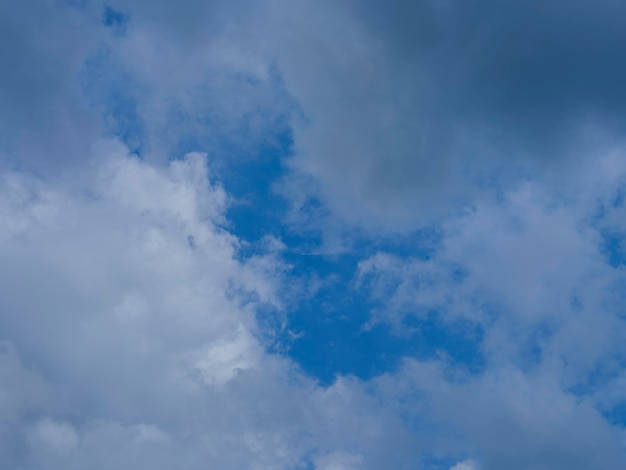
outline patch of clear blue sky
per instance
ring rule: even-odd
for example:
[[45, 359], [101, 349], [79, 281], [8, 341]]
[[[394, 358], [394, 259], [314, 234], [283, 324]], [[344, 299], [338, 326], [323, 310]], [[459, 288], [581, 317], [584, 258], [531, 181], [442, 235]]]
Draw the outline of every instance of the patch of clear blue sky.
[[602, 414], [612, 425], [622, 427], [626, 426], [626, 402], [621, 402]]
[[130, 19], [128, 15], [121, 11], [116, 10], [106, 5], [103, 12], [103, 21], [104, 25], [118, 33], [123, 34]]
[[[236, 132], [221, 136], [183, 133], [171, 150], [173, 159], [190, 151], [214, 150], [209, 155], [212, 172], [235, 201], [228, 213], [229, 231], [244, 241], [240, 256], [244, 258], [261, 252], [259, 241], [266, 235], [273, 235], [288, 246], [282, 255], [285, 262], [293, 267], [289, 274], [295, 283], [315, 278], [327, 281], [313, 296], [293, 303], [287, 315], [287, 331], [295, 332], [296, 336], [285, 334], [277, 339], [280, 349], [291, 357], [308, 373], [323, 383], [331, 383], [337, 374], [350, 374], [364, 379], [395, 369], [404, 357], [430, 358], [443, 353], [456, 363], [473, 371], [479, 371], [484, 363], [479, 350], [483, 332], [474, 325], [445, 322], [441, 312], [434, 311], [424, 316], [406, 315], [406, 328], [416, 333], [398, 336], [389, 325], [381, 324], [366, 328], [373, 308], [377, 307], [364, 291], [354, 288], [354, 278], [360, 261], [380, 251], [403, 257], [429, 257], [436, 247], [437, 231], [432, 229], [423, 230], [400, 238], [374, 239], [355, 233], [349, 251], [331, 256], [314, 254], [323, 244], [321, 232], [313, 230], [300, 230], [284, 223], [289, 203], [273, 188], [287, 173], [286, 162], [293, 154], [293, 140], [287, 118], [279, 123], [256, 149], [238, 144]], [[102, 109], [104, 121], [112, 134], [120, 138], [132, 151], [141, 157], [146, 131], [137, 110], [142, 91], [123, 70], [118, 70], [104, 49], [85, 66], [85, 78], [96, 76], [101, 77], [98, 85], [91, 85], [88, 79], [84, 80], [85, 93], [92, 103]], [[129, 18], [122, 12], [105, 7], [102, 22], [117, 34], [122, 34]], [[320, 206], [320, 201], [312, 200], [310, 204]]]
[[288, 314], [288, 330], [296, 334], [296, 338], [284, 337], [289, 355], [299, 363], [303, 369], [325, 383], [331, 383], [336, 374], [351, 374], [364, 379], [395, 369], [403, 357], [430, 358], [442, 352], [459, 364], [478, 371], [482, 365], [479, 346], [483, 331], [472, 325], [444, 321], [440, 312], [432, 312], [425, 316], [405, 316], [406, 327], [416, 333], [404, 336], [396, 334], [389, 325], [382, 324], [366, 328], [372, 310], [375, 306], [365, 290], [354, 289], [354, 280], [358, 263], [365, 258], [381, 251], [404, 257], [411, 256], [429, 257], [432, 251], [432, 230], [425, 230], [396, 240], [375, 240], [362, 237], [353, 239], [351, 248], [344, 253], [330, 256], [314, 254], [323, 242], [321, 233], [313, 231], [295, 231], [283, 222], [288, 208], [287, 202], [272, 189], [275, 182], [286, 175], [285, 162], [291, 156], [292, 140], [289, 130], [284, 130], [277, 140], [278, 146], [261, 149], [258, 158], [239, 163], [225, 172], [223, 182], [228, 193], [247, 202], [231, 206], [228, 216], [233, 234], [250, 243], [243, 256], [257, 254], [255, 243], [268, 233], [282, 240], [288, 246], [283, 255], [284, 261], [292, 267], [290, 275], [296, 282], [314, 277], [326, 281], [316, 294], [297, 303]]

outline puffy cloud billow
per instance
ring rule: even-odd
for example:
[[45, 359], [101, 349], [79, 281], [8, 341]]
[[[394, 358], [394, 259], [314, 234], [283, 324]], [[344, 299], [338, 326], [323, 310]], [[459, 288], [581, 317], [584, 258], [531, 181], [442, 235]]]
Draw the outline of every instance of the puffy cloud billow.
[[2, 182], [3, 227], [2, 232], [2, 392], [3, 466], [7, 468], [137, 468], [204, 468], [296, 468], [315, 458], [328, 463], [339, 459], [332, 453], [352, 451], [359, 462], [367, 456], [378, 463], [399, 458], [394, 453], [412, 452], [401, 440], [409, 441], [399, 419], [379, 406], [358, 381], [340, 378], [331, 388], [321, 388], [303, 375], [288, 359], [265, 352], [253, 313], [263, 305], [278, 306], [276, 279], [271, 276], [277, 262], [270, 253], [242, 263], [235, 258], [238, 240], [220, 227], [226, 198], [222, 188], [210, 184], [204, 156], [192, 154], [163, 168], [155, 168], [128, 154], [122, 145], [106, 145], [98, 151], [98, 164], [79, 182], [50, 184], [28, 175], [6, 172]]
[[374, 469], [474, 470], [615, 469], [626, 465], [625, 199], [626, 167], [623, 121], [626, 116], [624, 6], [616, 1], [451, 1], [123, 0], [8, 0], [0, 15], [0, 465], [8, 469]]

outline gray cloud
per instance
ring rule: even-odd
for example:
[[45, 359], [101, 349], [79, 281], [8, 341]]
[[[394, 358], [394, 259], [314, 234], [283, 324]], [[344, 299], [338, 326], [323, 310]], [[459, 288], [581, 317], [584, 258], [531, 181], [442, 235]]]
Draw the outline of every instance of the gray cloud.
[[[97, 2], [80, 8], [68, 7], [45, 14], [43, 6], [30, 16], [16, 6], [5, 33], [16, 36], [2, 53], [6, 61], [16, 64], [5, 77], [7, 107], [15, 111], [6, 120], [4, 141], [40, 147], [14, 157], [47, 152], [54, 161], [84, 152], [98, 125], [95, 112], [84, 108], [78, 75], [87, 58], [104, 49], [110, 56], [103, 70], [87, 68], [84, 77], [92, 102], [103, 106], [120, 87], [135, 108], [140, 144], [148, 157], [162, 160], [186, 145], [219, 152], [220, 144], [239, 142], [241, 154], [252, 153], [272, 135], [284, 131], [289, 117], [294, 131], [296, 156], [289, 163], [297, 175], [314, 180], [298, 199], [318, 195], [344, 223], [399, 230], [410, 228], [449, 213], [476, 197], [485, 186], [508, 184], [522, 173], [554, 174], [590, 164], [591, 154], [619, 138], [625, 98], [621, 85], [626, 73], [620, 59], [626, 46], [620, 22], [624, 7], [615, 1], [590, 2], [498, 2], [487, 0], [467, 2], [286, 2], [186, 2], [174, 8], [167, 2], [138, 1], [109, 3], [128, 16], [124, 34], [114, 34], [101, 25], [103, 4]], [[75, 140], [71, 151], [53, 142]], [[48, 40], [54, 29], [64, 31]]]
[[93, 30], [80, 12], [61, 2], [45, 1], [7, 2], [0, 17], [0, 59], [3, 71], [0, 77], [0, 148], [1, 156], [16, 166], [25, 165], [38, 171], [45, 171], [86, 160], [93, 140], [100, 134], [99, 116], [88, 108], [79, 85], [79, 74], [85, 59], [96, 44], [98, 29]]
[[[123, 32], [102, 26], [102, 3], [11, 2], [0, 18], [0, 57], [5, 71], [0, 78], [0, 146], [3, 164], [21, 169], [2, 173], [0, 188], [0, 340], [0, 463], [6, 467], [169, 468], [297, 468], [413, 468], [423, 449], [464, 462], [452, 468], [618, 468], [624, 464], [620, 430], [601, 415], [624, 402], [624, 379], [614, 359], [623, 359], [622, 269], [608, 264], [600, 248], [602, 229], [624, 236], [623, 208], [615, 203], [624, 181], [620, 121], [624, 113], [622, 6], [617, 2], [515, 2], [511, 1], [387, 2], [181, 2], [110, 2], [129, 17]], [[321, 199], [320, 219], [293, 218], [322, 229], [369, 228], [375, 234], [409, 230], [468, 206], [472, 209], [443, 223], [444, 247], [429, 261], [401, 260], [383, 253], [360, 263], [361, 286], [382, 304], [375, 320], [401, 324], [405, 316], [439, 308], [452, 318], [467, 318], [486, 329], [482, 347], [490, 370], [469, 378], [439, 363], [408, 361], [402, 370], [367, 383], [344, 377], [325, 389], [304, 376], [286, 359], [266, 352], [255, 321], [256, 308], [279, 307], [285, 266], [270, 253], [249, 262], [237, 261], [238, 239], [222, 229], [229, 195], [210, 179], [203, 157], [195, 154], [170, 165], [167, 157], [181, 157], [180, 142], [233, 159], [219, 144], [228, 138], [238, 140], [241, 153], [251, 153], [290, 123], [295, 147], [282, 187], [297, 212], [313, 197]], [[135, 125], [142, 161], [105, 138]], [[134, 123], [105, 107], [118, 92], [125, 106], [133, 102]], [[598, 370], [607, 375], [586, 393], [575, 394]], [[54, 177], [72, 167], [73, 178]], [[599, 217], [596, 204], [609, 208]]]
[[358, 5], [371, 26], [386, 42], [389, 53], [398, 58], [396, 63], [424, 71], [432, 79], [436, 106], [444, 111], [452, 124], [480, 131], [483, 126], [498, 143], [505, 145], [497, 151], [516, 154], [519, 150], [538, 154], [538, 158], [556, 158], [562, 149], [549, 145], [569, 146], [579, 126], [589, 120], [599, 119], [604, 124], [618, 124], [614, 120], [623, 114], [626, 98], [621, 87], [626, 71], [620, 58], [626, 46], [621, 20], [625, 9], [619, 2], [605, 1], [598, 3], [575, 1], [565, 5], [559, 2], [474, 1], [470, 2], [396, 2], [382, 9], [373, 2]]
[[611, 143], [620, 135], [625, 99], [621, 85], [626, 71], [621, 60], [626, 45], [620, 20], [624, 8], [617, 2], [499, 2], [395, 2], [382, 4], [374, 2], [345, 2], [292, 7], [290, 19], [297, 25], [299, 12], [306, 11], [306, 22], [296, 30], [282, 31], [279, 62], [287, 84], [309, 118], [308, 124], [296, 127], [296, 147], [300, 153], [293, 166], [317, 180], [322, 197], [345, 219], [383, 227], [411, 225], [445, 213], [476, 197], [477, 186], [511, 183], [522, 173], [555, 174], [592, 163], [588, 155]]

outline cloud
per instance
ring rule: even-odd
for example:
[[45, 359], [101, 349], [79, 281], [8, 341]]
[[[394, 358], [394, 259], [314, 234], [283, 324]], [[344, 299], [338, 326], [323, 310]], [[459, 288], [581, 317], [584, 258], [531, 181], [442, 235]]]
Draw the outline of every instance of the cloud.
[[44, 446], [49, 447], [54, 451], [60, 453], [67, 453], [73, 450], [78, 445], [78, 437], [72, 425], [65, 422], [57, 422], [47, 419], [43, 419], [34, 426], [31, 433], [33, 440], [40, 441]]
[[626, 47], [617, 20], [624, 9], [611, 0], [592, 5], [578, 1], [565, 7], [555, 2], [409, 2], [395, 1], [382, 6], [375, 2], [325, 3], [281, 9], [297, 25], [296, 15], [306, 8], [307, 24], [297, 31], [284, 32], [281, 67], [288, 89], [297, 98], [309, 120], [295, 127], [295, 146], [298, 153], [292, 164], [298, 171], [315, 179], [318, 194], [343, 220], [380, 230], [402, 230], [435, 220], [474, 199], [486, 186], [507, 184], [530, 172], [546, 176], [591, 163], [585, 157], [616, 140], [625, 100], [619, 83], [625, 72], [618, 59]]
[[415, 418], [416, 427], [423, 441], [434, 455], [480, 455], [480, 468], [491, 470], [502, 468], [520, 469], [537, 468], [608, 468], [623, 465], [624, 460], [621, 431], [606, 421], [590, 400], [580, 398], [563, 390], [558, 380], [548, 374], [523, 372], [511, 366], [492, 367], [482, 375], [471, 376], [443, 362], [419, 362], [410, 360], [400, 372], [375, 380], [385, 397], [391, 396], [401, 401], [412, 396], [410, 409]]
[[360, 468], [362, 467], [362, 458], [357, 455], [342, 453], [334, 453], [319, 459], [316, 463], [316, 470], [348, 470]]
[[258, 8], [250, 2], [188, 2], [182, 7], [173, 8], [166, 2], [114, 2], [106, 5], [125, 17], [123, 34], [114, 34], [110, 29], [101, 34], [102, 51], [94, 51], [84, 71], [87, 95], [95, 105], [104, 109], [109, 130], [125, 137], [129, 145], [144, 157], [161, 163], [190, 150], [211, 151], [223, 165], [230, 160], [237, 161], [254, 159], [262, 147], [275, 145], [279, 134], [286, 132], [288, 115], [293, 105], [283, 90], [280, 79], [269, 60], [259, 57], [246, 48], [251, 17]]
[[209, 462], [217, 468], [289, 468], [339, 451], [362, 455], [364, 468], [376, 468], [384, 461], [401, 461], [411, 454], [409, 436], [398, 416], [379, 406], [360, 381], [341, 379], [326, 389], [302, 375], [288, 359], [267, 353], [254, 315], [259, 307], [271, 308], [281, 279], [266, 277], [267, 265], [281, 263], [269, 253], [264, 263], [236, 260], [238, 239], [221, 228], [228, 196], [209, 176], [205, 157], [195, 153], [161, 168], [135, 158], [119, 143], [103, 142], [97, 151], [99, 163], [75, 181], [46, 181], [25, 173], [4, 173], [0, 185], [0, 204], [5, 222], [0, 232], [1, 328], [6, 344], [1, 360], [3, 380], [0, 427], [10, 451], [3, 457], [6, 467], [38, 468], [46, 461], [52, 469], [78, 465], [94, 468], [134, 468], [138, 465], [153, 468], [201, 468]]
[[[625, 176], [621, 122], [625, 105], [621, 4], [608, 0], [595, 4], [528, 1], [354, 2], [264, 0], [258, 2], [112, 0], [108, 2], [9, 2], [0, 22], [0, 158], [0, 464], [8, 468], [261, 468], [414, 468], [418, 463], [455, 469], [620, 468], [624, 460], [621, 409], [624, 404], [623, 245], [623, 191]], [[272, 353], [264, 316], [280, 316], [279, 329], [287, 327], [299, 285], [311, 285], [308, 300], [345, 281], [340, 298], [325, 299], [318, 305], [349, 305], [352, 295], [367, 297], [357, 308], [374, 308], [364, 330], [390, 323], [408, 342], [424, 318], [434, 321], [455, 341], [457, 329], [477, 332], [467, 355], [480, 356], [480, 367], [469, 370], [447, 342], [436, 339], [432, 358], [406, 358], [401, 367], [368, 381], [338, 375], [330, 386], [320, 385], [287, 356]], [[220, 173], [242, 178], [237, 162], [257, 159], [265, 186], [249, 185], [263, 211], [275, 210], [260, 193], [268, 187], [283, 204], [269, 223], [258, 213], [259, 244], [239, 237], [229, 215], [234, 195]], [[313, 245], [316, 260], [292, 270], [293, 251]], [[425, 250], [414, 230], [428, 226], [437, 234]], [[265, 153], [272, 153], [276, 168], [263, 168]], [[340, 255], [359, 246], [348, 264]]]
[[[413, 320], [433, 316], [451, 332], [460, 324], [481, 331], [477, 348], [460, 357], [446, 354], [453, 346], [441, 340], [431, 362], [408, 362], [403, 371], [389, 377], [389, 391], [415, 397], [415, 418], [439, 430], [433, 433], [443, 438], [456, 435], [458, 440], [448, 446], [458, 451], [480, 456], [482, 468], [608, 468], [623, 465], [622, 420], [613, 411], [624, 399], [621, 369], [625, 355], [623, 312], [624, 274], [621, 262], [614, 261], [605, 246], [604, 229], [622, 212], [622, 204], [614, 199], [623, 189], [623, 170], [613, 166], [614, 153], [597, 157], [599, 170], [591, 172], [569, 193], [530, 181], [506, 191], [499, 199], [478, 203], [464, 215], [449, 219], [443, 230], [439, 248], [427, 258], [409, 258], [381, 252], [360, 262], [355, 285], [374, 300], [373, 323], [391, 323], [399, 334], [413, 334], [416, 341], [423, 341]], [[480, 356], [483, 365], [476, 371], [465, 366], [475, 356]], [[609, 178], [602, 169], [611, 166], [614, 170]], [[412, 385], [403, 388], [403, 379]]]
[[476, 463], [474, 461], [470, 460], [465, 460], [467, 461], [460, 462], [451, 467], [450, 470], [476, 470], [478, 467]]
[[69, 163], [76, 164], [81, 163], [90, 149], [93, 139], [99, 137], [101, 129], [98, 114], [89, 108], [83, 98], [78, 79], [82, 67], [89, 54], [97, 46], [98, 28], [91, 27], [88, 21], [75, 9], [65, 2], [29, 1], [23, 2], [8, 1], [0, 18], [0, 58], [4, 70], [0, 82], [0, 156], [14, 166], [25, 166], [34, 171], [51, 171], [55, 168], [67, 168]]
[[[481, 200], [461, 216], [449, 218], [442, 228], [441, 240], [435, 252], [426, 258], [408, 258], [380, 252], [360, 262], [356, 286], [366, 291], [381, 307], [377, 312], [377, 319], [401, 325], [407, 315], [426, 315], [434, 310], [446, 318], [467, 318], [488, 329], [485, 347], [493, 354], [501, 356], [521, 339], [522, 333], [544, 328], [554, 342], [559, 336], [559, 331], [565, 331], [577, 325], [594, 323], [594, 328], [605, 328], [603, 341], [588, 334], [576, 340], [588, 342], [589, 351], [616, 351], [617, 343], [606, 344], [620, 317], [619, 302], [623, 280], [623, 271], [611, 261], [605, 245], [605, 228], [621, 211], [621, 205], [612, 202], [623, 186], [623, 170], [614, 168], [613, 181], [604, 178], [603, 171], [589, 172], [587, 180], [568, 191], [554, 190], [536, 181], [528, 181], [506, 191], [498, 198]], [[596, 157], [600, 168], [613, 159], [613, 154]], [[604, 179], [604, 187], [596, 183]], [[500, 326], [510, 333], [498, 331]], [[496, 341], [497, 334], [506, 335]]]
[[[565, 8], [554, 2], [497, 2], [486, 0], [467, 2], [394, 1], [382, 7], [375, 2], [204, 2], [188, 0], [178, 9], [163, 2], [136, 1], [66, 5], [57, 9], [45, 2], [33, 17], [13, 4], [14, 16], [25, 26], [2, 29], [23, 39], [6, 41], [18, 46], [2, 53], [11, 64], [5, 99], [13, 114], [5, 118], [9, 153], [16, 160], [47, 162], [43, 149], [56, 161], [87, 154], [90, 140], [104, 129], [124, 137], [132, 149], [161, 162], [188, 150], [213, 151], [224, 161], [248, 158], [286, 133], [293, 137], [293, 156], [287, 163], [293, 174], [282, 182], [297, 211], [305, 209], [312, 198], [321, 200], [332, 216], [327, 230], [356, 226], [388, 232], [407, 231], [451, 214], [487, 190], [507, 185], [530, 173], [549, 177], [557, 184], [562, 171], [576, 172], [592, 163], [594, 152], [619, 140], [619, 123], [626, 101], [621, 89], [625, 71], [619, 64], [625, 46], [618, 21], [624, 8], [610, 0], [593, 6], [578, 0]], [[114, 12], [125, 21], [122, 32], [103, 24], [104, 11]], [[65, 32], [48, 42], [51, 27]], [[59, 146], [73, 139], [72, 152]], [[47, 27], [36, 27], [46, 17]], [[40, 78], [21, 81], [20, 76]]]

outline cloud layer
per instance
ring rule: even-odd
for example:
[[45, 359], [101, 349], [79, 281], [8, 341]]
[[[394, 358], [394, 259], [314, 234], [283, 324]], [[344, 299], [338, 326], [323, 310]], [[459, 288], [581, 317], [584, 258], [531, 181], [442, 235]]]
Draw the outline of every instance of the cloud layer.
[[[623, 6], [617, 2], [465, 1], [196, 1], [88, 1], [10, 0], [0, 17], [0, 285], [0, 464], [3, 468], [306, 469], [329, 470], [370, 469], [482, 470], [611, 469], [624, 467], [625, 351], [624, 298], [624, 191], [626, 180], [622, 119], [626, 111]], [[400, 357], [386, 369], [362, 375], [370, 358]], [[307, 341], [309, 353], [297, 355], [298, 341]], [[330, 383], [313, 374], [323, 369], [332, 373]], [[352, 361], [331, 356], [347, 351]]]

